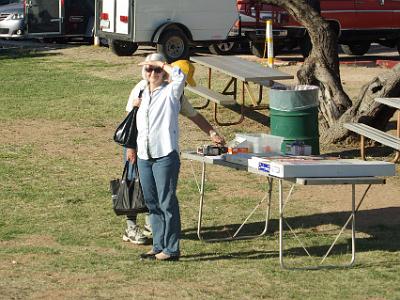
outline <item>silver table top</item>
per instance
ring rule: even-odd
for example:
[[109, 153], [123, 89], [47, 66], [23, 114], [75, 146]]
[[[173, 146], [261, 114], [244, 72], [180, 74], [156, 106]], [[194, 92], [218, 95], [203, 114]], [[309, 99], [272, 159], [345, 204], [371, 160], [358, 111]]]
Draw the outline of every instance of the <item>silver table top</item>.
[[246, 60], [238, 57], [232, 56], [192, 56], [190, 60], [205, 66], [222, 72], [243, 81], [277, 80], [286, 79], [293, 79], [293, 76], [271, 68], [262, 65], [258, 63]]

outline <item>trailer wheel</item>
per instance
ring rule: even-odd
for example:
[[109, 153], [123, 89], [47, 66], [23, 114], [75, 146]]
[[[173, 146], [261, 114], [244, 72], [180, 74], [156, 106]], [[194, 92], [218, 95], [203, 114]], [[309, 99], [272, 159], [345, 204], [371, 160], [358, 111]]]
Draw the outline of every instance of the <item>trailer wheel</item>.
[[111, 51], [115, 54], [119, 56], [129, 56], [133, 54], [137, 49], [138, 48], [138, 44], [132, 42], [120, 40], [110, 39], [108, 39], [108, 44]]
[[370, 47], [370, 43], [368, 42], [363, 43], [357, 44], [341, 45], [341, 48], [345, 54], [352, 55], [363, 55], [368, 52], [368, 51]]
[[230, 54], [238, 47], [237, 43], [233, 42], [221, 42], [223, 43], [218, 43], [212, 44], [209, 46], [209, 50], [212, 54], [221, 55], [226, 55]]
[[171, 62], [182, 59], [187, 59], [189, 56], [189, 44], [188, 39], [182, 31], [178, 29], [171, 29], [164, 32], [161, 37], [157, 44], [157, 52], [163, 53], [166, 58], [168, 62]]

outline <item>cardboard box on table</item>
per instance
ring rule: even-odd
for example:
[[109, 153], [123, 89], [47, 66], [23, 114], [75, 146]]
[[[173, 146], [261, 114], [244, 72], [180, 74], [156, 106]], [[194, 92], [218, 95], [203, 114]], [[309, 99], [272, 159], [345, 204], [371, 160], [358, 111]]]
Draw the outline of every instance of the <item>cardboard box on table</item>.
[[281, 178], [306, 177], [357, 177], [380, 176], [395, 176], [395, 166], [393, 163], [377, 161], [366, 161], [354, 159], [321, 159], [317, 160], [313, 159], [292, 159], [271, 160], [269, 166], [269, 175]]
[[229, 156], [225, 156], [225, 160], [247, 166], [267, 173], [268, 174], [281, 178], [306, 177], [351, 177], [382, 176], [395, 176], [395, 166], [393, 163], [378, 161], [366, 161], [354, 159], [344, 159], [315, 156], [287, 156], [274, 154], [259, 156], [255, 156], [250, 154], [245, 154]]

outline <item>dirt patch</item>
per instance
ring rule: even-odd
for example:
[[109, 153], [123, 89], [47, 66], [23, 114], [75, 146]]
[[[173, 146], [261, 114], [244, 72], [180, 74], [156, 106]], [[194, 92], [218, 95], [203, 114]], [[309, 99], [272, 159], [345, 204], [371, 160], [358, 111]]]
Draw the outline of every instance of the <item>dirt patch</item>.
[[11, 240], [9, 241], [1, 241], [0, 239], [0, 247], [15, 247], [28, 246], [33, 247], [37, 246], [39, 247], [43, 247], [44, 245], [48, 247], [55, 247], [59, 245], [54, 239], [54, 238], [50, 236], [36, 235], [31, 235], [27, 236], [21, 236], [20, 238]]
[[[88, 159], [88, 162], [105, 158], [111, 152], [115, 149], [115, 144], [111, 142], [112, 132], [112, 128], [100, 127], [79, 127], [74, 124], [66, 122], [42, 120], [38, 121], [26, 120], [28, 121], [9, 122], [3, 123], [2, 135], [0, 137], [0, 144], [8, 144], [11, 140], [14, 147], [22, 147], [30, 144], [37, 155], [70, 159], [79, 157]], [[91, 139], [94, 136], [103, 137], [99, 139]], [[10, 151], [14, 151], [11, 146], [8, 146]]]

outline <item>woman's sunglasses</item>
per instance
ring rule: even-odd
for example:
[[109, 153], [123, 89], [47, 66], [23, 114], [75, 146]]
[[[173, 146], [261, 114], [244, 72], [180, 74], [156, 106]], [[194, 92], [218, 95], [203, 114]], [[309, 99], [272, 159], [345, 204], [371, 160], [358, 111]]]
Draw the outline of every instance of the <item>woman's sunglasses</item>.
[[146, 72], [150, 73], [154, 71], [156, 73], [161, 73], [163, 71], [162, 68], [158, 67], [146, 67], [145, 70]]

